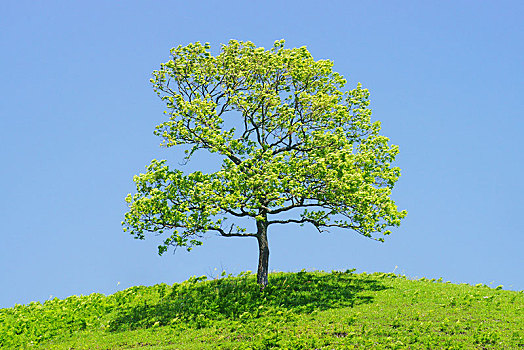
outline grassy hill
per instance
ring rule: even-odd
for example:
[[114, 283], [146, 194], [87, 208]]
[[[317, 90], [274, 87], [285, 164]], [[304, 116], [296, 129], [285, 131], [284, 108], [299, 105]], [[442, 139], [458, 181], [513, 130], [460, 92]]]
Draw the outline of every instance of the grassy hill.
[[33, 303], [0, 310], [0, 348], [7, 349], [261, 349], [524, 349], [524, 293], [490, 288], [484, 285], [457, 285], [429, 279], [411, 280], [403, 276], [382, 273], [356, 274], [349, 270], [345, 272], [318, 272], [274, 273], [269, 276], [270, 286], [261, 292], [256, 284], [255, 277], [249, 273], [218, 279], [192, 278], [180, 284], [133, 287], [108, 296], [97, 294], [49, 300], [44, 303]]

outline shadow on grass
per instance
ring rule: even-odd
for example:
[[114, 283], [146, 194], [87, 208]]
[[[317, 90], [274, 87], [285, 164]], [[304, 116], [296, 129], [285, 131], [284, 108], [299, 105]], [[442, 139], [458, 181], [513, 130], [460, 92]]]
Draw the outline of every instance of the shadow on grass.
[[158, 325], [179, 324], [200, 327], [206, 326], [212, 320], [253, 318], [275, 314], [279, 312], [308, 313], [314, 310], [324, 310], [332, 308], [349, 307], [360, 304], [372, 302], [373, 297], [363, 292], [386, 290], [374, 275], [355, 275], [348, 271], [346, 272], [334, 272], [329, 274], [316, 272], [282, 273], [274, 273], [269, 276], [269, 285], [261, 292], [253, 275], [248, 275], [208, 281], [201, 279], [193, 279], [180, 284], [176, 284], [168, 291], [163, 291], [160, 298], [155, 302], [150, 302], [145, 298], [138, 304], [119, 309], [109, 324], [109, 330], [114, 331], [144, 328]]

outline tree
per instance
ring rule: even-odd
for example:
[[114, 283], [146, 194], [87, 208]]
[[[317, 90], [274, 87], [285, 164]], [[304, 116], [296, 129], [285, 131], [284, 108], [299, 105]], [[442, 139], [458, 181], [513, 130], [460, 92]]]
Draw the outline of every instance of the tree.
[[332, 70], [333, 63], [328, 60], [315, 60], [305, 47], [290, 49], [284, 48], [284, 40], [276, 41], [269, 51], [250, 43], [232, 40], [215, 56], [211, 55], [209, 44], [196, 43], [171, 49], [171, 59], [154, 72], [151, 81], [157, 93], [167, 106], [166, 120], [156, 127], [155, 134], [162, 138], [162, 146], [169, 147], [183, 145], [186, 153], [185, 162], [189, 161], [197, 150], [204, 149], [222, 158], [221, 170], [213, 173], [194, 172], [189, 174], [170, 169], [164, 160], [153, 160], [145, 173], [134, 177], [138, 193], [126, 197], [129, 207], [122, 225], [136, 238], [144, 240], [145, 232], [167, 233], [167, 238], [159, 247], [159, 254], [165, 253], [170, 246], [191, 248], [202, 244], [202, 237], [207, 232], [214, 232], [225, 237], [251, 237], [257, 239], [259, 248], [257, 281], [263, 289], [268, 283], [268, 227], [286, 224], [311, 224], [321, 233], [331, 227], [352, 230], [366, 237], [381, 241], [375, 234], [390, 235], [389, 227], [398, 226], [407, 211], [399, 211], [389, 194], [400, 175], [400, 169], [391, 165], [398, 152], [398, 147], [388, 145], [388, 138], [379, 135], [380, 122], [372, 122], [367, 90], [359, 84], [352, 90], [340, 92], [347, 80]]

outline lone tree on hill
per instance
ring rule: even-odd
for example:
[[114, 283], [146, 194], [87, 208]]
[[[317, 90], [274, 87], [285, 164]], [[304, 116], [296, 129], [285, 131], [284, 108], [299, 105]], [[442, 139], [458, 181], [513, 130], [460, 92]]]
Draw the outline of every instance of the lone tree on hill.
[[210, 55], [209, 44], [196, 43], [174, 48], [170, 51], [172, 58], [155, 71], [151, 80], [157, 93], [167, 105], [166, 121], [157, 126], [155, 134], [163, 139], [161, 146], [186, 145], [186, 162], [198, 149], [205, 149], [223, 159], [220, 171], [208, 174], [198, 171], [186, 175], [182, 171], [169, 169], [164, 160], [153, 160], [145, 173], [134, 177], [137, 193], [126, 197], [129, 209], [122, 224], [136, 239], [144, 239], [145, 232], [167, 233], [168, 237], [159, 247], [159, 255], [167, 251], [169, 246], [191, 248], [202, 244], [201, 239], [206, 232], [215, 232], [225, 237], [252, 237], [258, 240], [259, 252], [257, 282], [263, 288], [268, 284], [268, 227], [285, 224], [312, 224], [320, 233], [330, 227], [352, 230], [366, 237], [381, 241], [373, 233], [390, 234], [387, 227], [398, 226], [407, 211], [399, 211], [389, 194], [400, 175], [400, 169], [391, 165], [398, 152], [398, 146], [388, 145], [388, 138], [379, 135], [380, 122], [371, 122], [367, 89], [358, 84], [356, 88], [346, 92], [339, 91], [347, 81], [332, 69], [333, 63], [328, 60], [315, 61], [305, 47], [290, 49], [284, 48], [284, 40], [276, 41], [269, 51], [252, 43], [230, 40], [217, 56]]

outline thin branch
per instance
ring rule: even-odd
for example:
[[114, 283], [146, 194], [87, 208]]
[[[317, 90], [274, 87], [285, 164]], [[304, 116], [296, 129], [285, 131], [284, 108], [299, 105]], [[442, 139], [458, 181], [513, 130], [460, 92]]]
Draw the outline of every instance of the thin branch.
[[320, 233], [326, 231], [321, 228], [330, 227], [336, 227], [346, 229], [353, 229], [358, 233], [364, 236], [370, 238], [374, 238], [367, 234], [360, 231], [360, 227], [351, 225], [343, 224], [322, 224], [316, 220], [311, 219], [307, 218], [303, 218], [299, 220], [298, 219], [276, 220], [268, 221], [268, 225], [275, 224], [286, 224], [293, 223], [300, 224], [309, 223], [313, 225]]
[[281, 220], [276, 220], [268, 221], [268, 225], [275, 224], [286, 224], [293, 223], [300, 224], [309, 223], [313, 225], [317, 229], [319, 233], [322, 233], [321, 227], [322, 225], [313, 219], [303, 218], [299, 220], [295, 219]]
[[269, 214], [278, 214], [292, 209], [308, 207], [320, 207], [325, 208], [325, 205], [320, 203], [311, 203], [307, 204], [303, 203], [303, 199], [302, 201], [295, 204], [292, 204], [288, 206], [276, 209], [270, 209], [262, 206], [263, 209], [267, 210], [268, 215]]
[[247, 233], [233, 232], [234, 224], [230, 228], [229, 232], [224, 231], [221, 227], [204, 227], [200, 226], [192, 227], [188, 227], [185, 225], [172, 225], [164, 223], [158, 223], [152, 222], [157, 226], [154, 228], [145, 228], [146, 231], [150, 232], [157, 233], [160, 228], [160, 230], [167, 229], [173, 229], [178, 228], [191, 229], [193, 232], [188, 235], [195, 236], [201, 238], [202, 236], [197, 234], [198, 231], [201, 231], [203, 233], [206, 231], [215, 231], [219, 232], [221, 236], [228, 237], [256, 237], [256, 234], [251, 233]]
[[234, 225], [231, 225], [229, 232], [225, 232], [222, 228], [218, 227], [209, 227], [206, 229], [211, 230], [217, 231], [219, 232], [221, 236], [228, 237], [256, 237], [256, 234], [248, 233], [232, 232], [233, 230]]
[[221, 210], [222, 210], [229, 214], [234, 216], [239, 217], [254, 216], [249, 213], [243, 210], [243, 208], [240, 208], [241, 212], [242, 213], [238, 213], [232, 210], [224, 208], [221, 208]]

